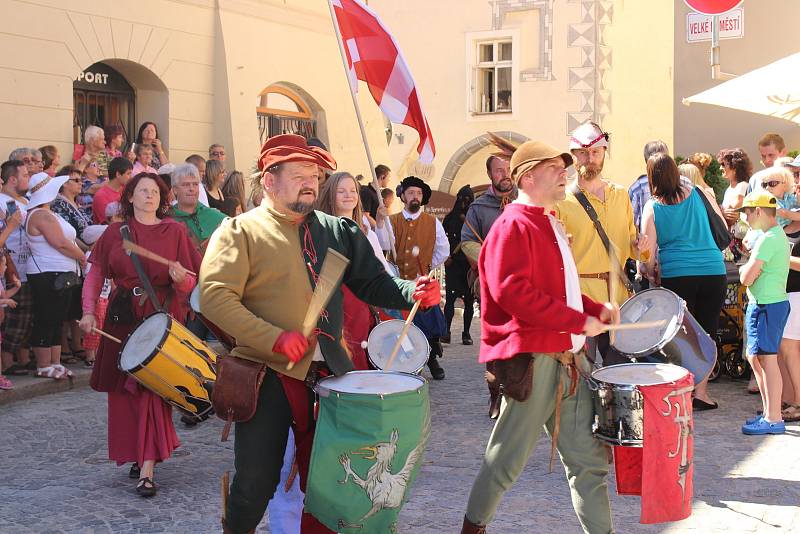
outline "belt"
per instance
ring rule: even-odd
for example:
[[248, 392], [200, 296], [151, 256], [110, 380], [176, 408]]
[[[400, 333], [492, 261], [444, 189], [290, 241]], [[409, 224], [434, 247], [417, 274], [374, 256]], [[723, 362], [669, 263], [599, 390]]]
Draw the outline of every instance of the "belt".
[[609, 277], [609, 272], [604, 272], [602, 273], [584, 273], [578, 274], [579, 278], [593, 279], [597, 279], [604, 280], [608, 281]]

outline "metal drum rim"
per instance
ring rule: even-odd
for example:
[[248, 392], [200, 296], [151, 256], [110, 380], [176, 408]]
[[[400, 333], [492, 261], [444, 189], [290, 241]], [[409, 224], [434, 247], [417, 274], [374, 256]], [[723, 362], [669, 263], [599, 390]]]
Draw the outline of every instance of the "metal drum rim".
[[[332, 393], [340, 395], [355, 395], [362, 396], [366, 395], [370, 396], [383, 397], [413, 393], [417, 393], [429, 383], [425, 378], [419, 375], [400, 371], [386, 371], [378, 369], [379, 370], [359, 370], [351, 371], [339, 376], [334, 375], [323, 378], [315, 385], [314, 390], [322, 397], [326, 397]], [[375, 373], [394, 375], [416, 379], [421, 384], [418, 388], [391, 393], [369, 393], [347, 392], [335, 390], [324, 386], [324, 382], [328, 381], [348, 375], [369, 374]]]
[[[651, 288], [639, 292], [622, 304], [620, 308], [620, 316], [625, 306], [638, 296], [651, 291], [665, 291], [670, 293], [675, 296], [679, 304], [678, 309], [678, 319], [675, 323], [674, 329], [670, 332], [665, 332], [658, 344], [644, 350], [635, 352], [625, 352], [619, 349], [615, 344], [611, 344], [612, 347], [623, 355], [636, 358], [648, 356], [663, 349], [675, 336], [682, 325], [687, 308], [684, 300], [671, 290], [661, 287]], [[668, 333], [672, 335], [667, 336]]]
[[[643, 387], [670, 384], [674, 384], [686, 377], [686, 375], [691, 374], [689, 370], [681, 366], [675, 364], [669, 363], [641, 362], [632, 362], [603, 367], [592, 372], [591, 377], [594, 381], [600, 384], [607, 384], [615, 386], [624, 386]], [[613, 382], [600, 378], [596, 375], [604, 370], [616, 367], [621, 367], [623, 366], [668, 366], [677, 368], [685, 371], [685, 374], [675, 380], [669, 380], [652, 384], [644, 384], [627, 383]]]

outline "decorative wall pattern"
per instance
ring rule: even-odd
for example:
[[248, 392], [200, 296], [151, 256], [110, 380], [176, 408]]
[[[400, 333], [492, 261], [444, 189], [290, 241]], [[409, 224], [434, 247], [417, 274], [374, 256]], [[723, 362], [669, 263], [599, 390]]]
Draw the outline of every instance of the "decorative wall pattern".
[[525, 82], [552, 80], [553, 18], [553, 0], [493, 0], [493, 12], [492, 29], [497, 30], [502, 29], [506, 13], [513, 12], [535, 10], [539, 11], [540, 30], [539, 35], [540, 42], [539, 51], [539, 67], [520, 71], [520, 81]]
[[594, 120], [602, 124], [603, 119], [610, 111], [610, 91], [605, 90], [603, 76], [612, 67], [612, 55], [610, 47], [606, 46], [604, 35], [605, 27], [613, 22], [613, 0], [567, 0], [571, 3], [580, 2], [581, 8], [581, 21], [568, 25], [567, 46], [581, 49], [581, 61], [579, 65], [568, 68], [569, 90], [579, 92], [580, 100], [578, 109], [567, 113], [566, 129], [569, 133], [579, 124], [586, 120]]

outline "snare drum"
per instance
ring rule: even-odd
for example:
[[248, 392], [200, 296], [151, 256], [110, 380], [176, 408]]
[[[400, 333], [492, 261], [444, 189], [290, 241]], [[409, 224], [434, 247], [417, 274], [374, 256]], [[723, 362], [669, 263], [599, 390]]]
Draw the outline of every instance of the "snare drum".
[[[391, 370], [414, 374], [419, 373], [428, 361], [430, 346], [424, 333], [411, 323], [406, 336], [401, 344], [393, 364]], [[380, 323], [369, 333], [367, 344], [369, 361], [378, 369], [384, 369], [388, 363], [389, 358], [400, 333], [404, 327], [405, 322], [400, 320], [388, 320]]]
[[703, 329], [686, 308], [685, 302], [677, 295], [671, 291], [663, 288], [654, 288], [639, 292], [624, 303], [620, 309], [621, 323], [634, 323], [661, 320], [665, 320], [666, 324], [662, 327], [637, 330], [625, 330], [616, 332], [612, 347], [626, 357], [656, 363], [668, 363], [678, 365], [687, 369], [694, 375], [696, 384], [708, 376], [715, 364], [717, 355], [716, 343]]
[[430, 429], [430, 411], [427, 382], [422, 377], [401, 373], [378, 371], [354, 371], [341, 376], [321, 379], [316, 388], [319, 398], [319, 414], [316, 426], [305, 499], [305, 509], [332, 531], [341, 532], [356, 528], [358, 532], [396, 532], [396, 521], [419, 468]]
[[127, 338], [121, 350], [119, 368], [133, 377], [145, 387], [158, 395], [170, 404], [201, 420], [211, 413], [210, 393], [216, 378], [216, 366], [217, 356], [213, 350], [167, 313], [157, 312], [146, 318]]
[[593, 429], [594, 437], [613, 445], [632, 447], [642, 447], [644, 435], [644, 398], [640, 388], [652, 385], [674, 383], [685, 377], [689, 371], [676, 365], [660, 363], [631, 363], [609, 366], [592, 372], [592, 379], [596, 382], [594, 390], [594, 400], [596, 419]]
[[189, 302], [192, 310], [194, 311], [197, 317], [214, 335], [221, 344], [229, 351], [236, 346], [235, 339], [229, 335], [205, 317], [203, 315], [200, 310], [200, 297], [199, 284], [193, 290], [190, 296]]

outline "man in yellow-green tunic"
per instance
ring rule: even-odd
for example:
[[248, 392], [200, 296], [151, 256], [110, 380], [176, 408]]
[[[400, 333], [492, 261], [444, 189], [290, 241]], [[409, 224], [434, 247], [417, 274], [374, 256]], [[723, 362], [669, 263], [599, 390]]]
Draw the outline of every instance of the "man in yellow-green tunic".
[[[279, 481], [289, 427], [294, 427], [301, 487], [304, 491], [314, 433], [313, 392], [305, 383], [320, 373], [344, 374], [354, 368], [342, 344], [342, 293], [338, 287], [309, 340], [300, 331], [321, 267], [329, 250], [335, 250], [350, 260], [342, 281], [357, 297], [370, 304], [393, 309], [410, 309], [416, 299], [425, 307], [439, 305], [439, 283], [423, 276], [415, 282], [401, 280], [386, 273], [356, 221], [334, 217], [312, 209], [317, 198], [320, 168], [335, 170], [336, 162], [327, 151], [306, 145], [306, 139], [296, 135], [281, 135], [267, 140], [262, 149], [258, 164], [265, 195], [261, 207], [223, 222], [210, 241], [200, 271], [201, 307], [208, 319], [235, 338], [237, 345], [229, 356], [266, 363], [267, 371], [258, 393], [256, 414], [248, 421], [235, 424], [235, 474], [223, 521], [224, 532], [251, 533], [259, 523]], [[331, 532], [309, 514], [303, 513], [302, 532]]]

